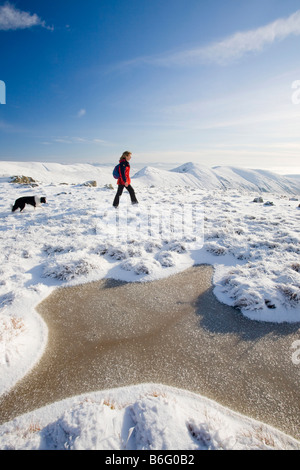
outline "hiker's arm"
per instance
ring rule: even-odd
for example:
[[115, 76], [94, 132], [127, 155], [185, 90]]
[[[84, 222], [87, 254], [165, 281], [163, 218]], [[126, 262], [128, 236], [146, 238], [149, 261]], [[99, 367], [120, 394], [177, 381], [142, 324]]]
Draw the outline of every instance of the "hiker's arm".
[[125, 173], [126, 165], [127, 164], [123, 163], [120, 166], [121, 174], [123, 182], [126, 183], [127, 181]]

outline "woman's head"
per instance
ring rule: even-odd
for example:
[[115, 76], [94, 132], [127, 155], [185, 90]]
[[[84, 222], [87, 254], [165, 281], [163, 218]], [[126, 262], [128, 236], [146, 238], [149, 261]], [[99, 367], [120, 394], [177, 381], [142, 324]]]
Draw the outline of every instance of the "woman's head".
[[124, 153], [123, 151], [122, 157], [121, 155], [120, 162], [122, 159], [126, 159], [128, 162], [131, 158], [132, 153], [129, 151], [125, 151]]

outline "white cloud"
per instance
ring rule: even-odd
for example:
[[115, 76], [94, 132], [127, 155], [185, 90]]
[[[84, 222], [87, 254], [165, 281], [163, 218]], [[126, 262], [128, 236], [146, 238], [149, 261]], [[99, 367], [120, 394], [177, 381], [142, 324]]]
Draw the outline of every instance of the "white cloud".
[[158, 55], [152, 56], [139, 57], [120, 64], [117, 68], [127, 67], [144, 64], [163, 66], [179, 66], [194, 65], [206, 63], [226, 64], [233, 61], [241, 58], [247, 54], [261, 51], [266, 47], [277, 41], [283, 40], [290, 36], [296, 36], [300, 35], [300, 9], [286, 18], [280, 18], [273, 22], [253, 30], [238, 32], [222, 40], [203, 46], [178, 52], [168, 53], [163, 53]]
[[221, 63], [241, 58], [245, 54], [253, 52], [258, 52], [262, 50], [276, 41], [282, 40], [290, 36], [296, 36], [300, 35], [300, 10], [299, 10], [287, 18], [279, 19], [269, 24], [254, 30], [243, 32], [238, 32], [230, 37], [199, 50], [189, 51], [191, 58], [197, 58], [197, 53], [203, 59], [214, 62]]
[[6, 31], [9, 30], [13, 30], [30, 28], [34, 26], [40, 26], [49, 29], [54, 29], [46, 26], [45, 21], [41, 20], [38, 15], [19, 10], [12, 5], [8, 2], [1, 6], [0, 7], [0, 30]]
[[85, 114], [86, 116], [86, 110], [84, 109], [80, 109], [77, 114], [78, 119], [79, 118], [84, 116]]
[[104, 140], [97, 138], [89, 139], [80, 137], [76, 137], [65, 136], [57, 138], [56, 137], [53, 141], [56, 143], [71, 144], [105, 144], [108, 143]]

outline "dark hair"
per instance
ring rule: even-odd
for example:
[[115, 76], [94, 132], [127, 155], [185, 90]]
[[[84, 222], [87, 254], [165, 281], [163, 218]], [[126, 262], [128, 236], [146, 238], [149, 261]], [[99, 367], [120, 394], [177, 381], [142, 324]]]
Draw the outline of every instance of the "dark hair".
[[124, 152], [123, 152], [122, 156], [121, 156], [119, 161], [121, 161], [121, 160], [126, 158], [128, 156], [132, 154], [130, 151], [126, 151]]

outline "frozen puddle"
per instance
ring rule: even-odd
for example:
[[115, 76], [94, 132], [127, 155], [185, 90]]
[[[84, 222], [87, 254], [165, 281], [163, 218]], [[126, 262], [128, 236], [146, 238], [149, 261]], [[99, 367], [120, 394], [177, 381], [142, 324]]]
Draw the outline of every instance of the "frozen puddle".
[[211, 282], [212, 270], [211, 266], [196, 266], [181, 273], [159, 281], [136, 283], [126, 283], [108, 279], [79, 286], [58, 289], [38, 306], [38, 311], [47, 323], [49, 330], [48, 346], [39, 363], [13, 390], [1, 399], [1, 424], [17, 416], [63, 399], [84, 393], [142, 383], [160, 383], [195, 392], [212, 399], [234, 410], [271, 425], [299, 439], [300, 401], [300, 366], [293, 365], [291, 344], [299, 338], [299, 325], [262, 323], [248, 320], [232, 308], [222, 304], [213, 295]]

